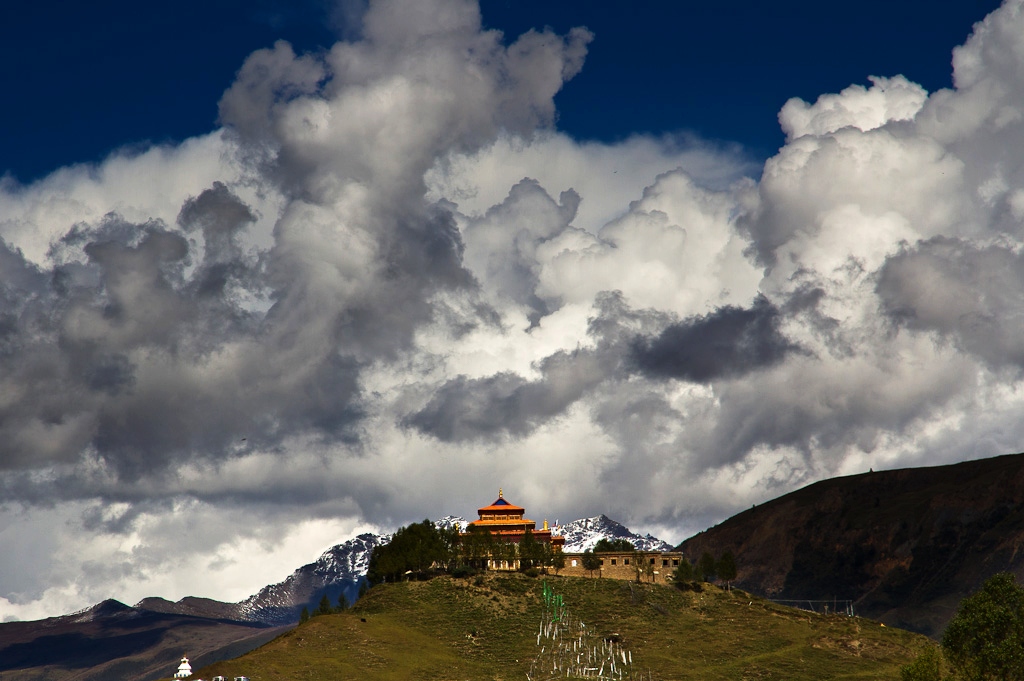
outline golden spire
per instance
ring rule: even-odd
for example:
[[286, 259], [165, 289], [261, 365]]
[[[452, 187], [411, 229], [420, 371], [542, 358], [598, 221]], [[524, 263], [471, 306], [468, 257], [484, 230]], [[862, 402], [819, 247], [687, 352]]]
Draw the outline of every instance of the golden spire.
[[501, 487], [499, 487], [499, 498], [503, 498], [503, 492]]

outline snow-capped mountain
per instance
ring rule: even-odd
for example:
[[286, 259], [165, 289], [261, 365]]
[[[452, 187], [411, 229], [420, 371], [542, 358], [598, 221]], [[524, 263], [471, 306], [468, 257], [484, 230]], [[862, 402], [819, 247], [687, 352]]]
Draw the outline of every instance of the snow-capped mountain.
[[557, 527], [556, 531], [566, 538], [565, 545], [563, 550], [568, 553], [579, 553], [592, 549], [600, 539], [626, 539], [632, 543], [637, 550], [646, 551], [671, 551], [673, 546], [649, 534], [644, 536], [632, 532], [626, 527], [602, 514], [594, 517], [575, 520]]
[[360, 581], [365, 577], [373, 549], [390, 541], [390, 535], [364, 533], [326, 550], [317, 561], [299, 568], [282, 582], [266, 586], [256, 594], [238, 604], [240, 619], [271, 624], [283, 624], [297, 621], [303, 606], [313, 609], [325, 593], [332, 605], [337, 604], [339, 594], [344, 593], [350, 603], [356, 599]]

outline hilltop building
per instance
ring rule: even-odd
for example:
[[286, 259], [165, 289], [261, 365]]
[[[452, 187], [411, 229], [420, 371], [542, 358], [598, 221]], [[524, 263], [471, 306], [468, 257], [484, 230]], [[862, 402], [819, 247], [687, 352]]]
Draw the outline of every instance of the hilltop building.
[[[553, 533], [546, 519], [541, 530], [536, 529], [536, 522], [525, 517], [525, 509], [510, 502], [504, 498], [503, 491], [499, 488], [498, 498], [490, 504], [478, 509], [479, 519], [468, 523], [466, 532], [461, 533], [462, 541], [470, 541], [473, 535], [485, 533], [498, 542], [498, 545], [520, 544], [528, 531], [537, 542], [550, 545], [554, 551], [561, 551], [565, 541], [564, 537]], [[520, 560], [512, 556], [502, 555], [500, 551], [488, 551], [486, 555], [479, 556], [479, 566], [487, 569], [508, 570], [515, 570], [520, 568]]]
[[548, 521], [544, 520], [542, 529], [536, 530], [536, 522], [524, 517], [526, 509], [508, 502], [503, 496], [503, 490], [499, 488], [498, 498], [489, 505], [478, 509], [479, 519], [468, 523], [467, 531], [484, 530], [500, 541], [517, 543], [521, 541], [527, 530], [531, 532], [535, 540], [549, 544], [559, 551], [565, 542], [564, 537], [554, 534], [548, 525]]
[[184, 679], [190, 677], [192, 674], [192, 669], [187, 656], [183, 656], [179, 665], [178, 669], [173, 678], [178, 679]]
[[566, 576], [606, 578], [624, 580], [633, 580], [661, 584], [671, 584], [673, 572], [684, 558], [682, 553], [677, 551], [662, 552], [656, 551], [615, 551], [598, 553], [600, 567], [592, 573], [583, 568], [583, 553], [565, 553], [565, 567], [558, 572]]
[[[592, 572], [583, 569], [583, 553], [564, 553], [565, 565], [558, 572], [563, 575], [631, 580], [662, 584], [671, 583], [673, 573], [683, 559], [682, 553], [675, 551], [630, 551], [599, 552], [599, 568]], [[525, 517], [525, 509], [506, 500], [500, 487], [498, 498], [490, 504], [478, 509], [478, 519], [467, 524], [467, 531], [460, 533], [463, 541], [476, 532], [484, 531], [501, 544], [519, 544], [528, 530], [536, 541], [549, 544], [554, 550], [562, 552], [566, 538], [553, 532], [545, 519], [542, 529], [536, 529], [536, 522]], [[515, 570], [520, 568], [520, 561], [513, 557], [501, 556], [499, 551], [492, 549], [487, 553], [479, 556], [474, 564], [491, 570]]]

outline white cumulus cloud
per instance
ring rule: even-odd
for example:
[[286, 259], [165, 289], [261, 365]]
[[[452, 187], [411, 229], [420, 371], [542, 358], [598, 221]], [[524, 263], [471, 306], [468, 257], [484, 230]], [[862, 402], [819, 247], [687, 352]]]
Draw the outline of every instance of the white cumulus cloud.
[[0, 618], [52, 615], [107, 598], [206, 596], [238, 601], [357, 531], [454, 513], [468, 515], [500, 486], [532, 515], [564, 519], [604, 513], [677, 541], [734, 511], [824, 476], [1020, 451], [1022, 438], [1024, 168], [1024, 15], [1021, 0], [1007, 0], [954, 53], [954, 88], [931, 93], [895, 73], [808, 102], [790, 100], [779, 115], [788, 142], [761, 166], [736, 149], [685, 137], [580, 143], [557, 131], [554, 95], [584, 66], [591, 33], [539, 31], [508, 37], [482, 28], [478, 5], [470, 0], [380, 0], [369, 4], [360, 35], [316, 54], [298, 54], [283, 41], [248, 56], [220, 102], [220, 128], [201, 138], [56, 171], [31, 185], [0, 184], [0, 608]]

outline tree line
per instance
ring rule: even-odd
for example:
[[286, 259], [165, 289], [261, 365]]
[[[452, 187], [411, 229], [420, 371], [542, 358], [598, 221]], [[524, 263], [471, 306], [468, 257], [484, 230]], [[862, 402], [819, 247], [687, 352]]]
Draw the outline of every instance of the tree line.
[[[322, 597], [316, 609], [311, 612], [308, 607], [303, 607], [300, 616], [300, 624], [306, 622], [311, 618], [323, 615], [341, 613], [352, 606], [343, 592], [339, 594], [336, 605], [332, 605], [330, 600], [326, 593]], [[358, 594], [358, 598], [362, 598], [365, 594], [368, 588], [367, 582], [361, 582]]]
[[440, 528], [428, 519], [399, 529], [389, 543], [374, 548], [370, 558], [367, 577], [371, 584], [399, 581], [411, 578], [420, 578], [443, 572], [455, 574], [468, 574], [476, 570], [486, 568], [488, 560], [501, 561], [513, 566], [518, 561], [519, 569], [526, 572], [544, 567], [553, 567], [556, 572], [565, 566], [565, 560], [561, 551], [554, 549], [549, 543], [537, 540], [529, 529], [518, 542], [507, 541], [471, 524], [464, 535], [454, 528]]
[[[469, 526], [467, 533], [461, 534], [455, 527], [443, 528], [426, 519], [398, 529], [389, 543], [373, 548], [366, 577], [371, 584], [424, 578], [441, 573], [467, 575], [487, 567], [490, 560], [510, 566], [518, 564], [518, 570], [528, 573], [543, 568], [553, 568], [556, 574], [565, 566], [565, 557], [561, 550], [554, 549], [549, 543], [537, 540], [528, 529], [518, 542], [506, 540], [474, 525]], [[729, 586], [736, 577], [736, 561], [731, 551], [716, 559], [706, 551], [697, 562], [692, 564], [683, 557], [673, 573], [673, 581], [680, 586], [702, 581], [722, 580]], [[582, 553], [582, 567], [592, 575], [601, 568], [601, 554], [631, 552], [637, 583], [647, 579], [654, 581], [655, 566], [629, 540], [622, 538], [601, 538], [591, 550]]]
[[726, 582], [727, 588], [731, 588], [731, 583], [737, 578], [737, 567], [734, 555], [729, 551], [724, 552], [717, 560], [710, 553], [705, 551], [696, 563], [690, 563], [685, 557], [681, 558], [679, 564], [672, 575], [675, 585], [682, 588], [689, 584], [703, 582], [712, 582], [718, 580]]

